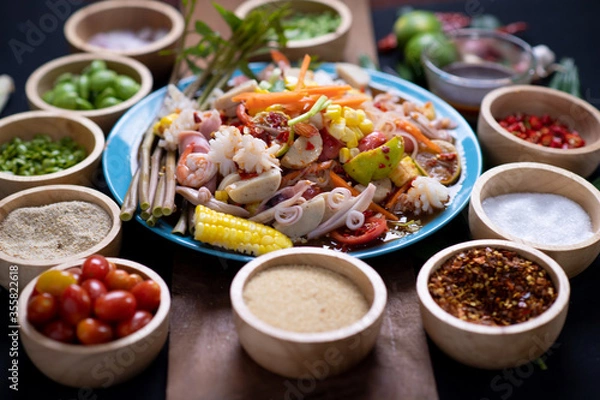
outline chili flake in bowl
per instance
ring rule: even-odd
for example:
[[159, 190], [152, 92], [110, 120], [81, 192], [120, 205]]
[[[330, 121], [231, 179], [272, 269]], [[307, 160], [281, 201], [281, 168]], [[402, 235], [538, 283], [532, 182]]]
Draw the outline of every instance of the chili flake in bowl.
[[541, 314], [553, 304], [557, 295], [555, 288], [547, 272], [536, 263], [522, 257], [512, 250], [482, 247], [480, 248], [470, 248], [451, 257], [432, 273], [428, 286], [430, 294], [439, 306], [451, 314], [465, 321], [487, 325], [496, 325], [505, 326], [526, 321]]
[[427, 260], [420, 271], [417, 280], [417, 288], [424, 328], [434, 343], [444, 352], [461, 363], [478, 368], [491, 369], [511, 368], [534, 360], [547, 351], [559, 335], [566, 318], [570, 293], [569, 279], [559, 264], [544, 253], [530, 246], [505, 240], [487, 239], [463, 242], [440, 251]]

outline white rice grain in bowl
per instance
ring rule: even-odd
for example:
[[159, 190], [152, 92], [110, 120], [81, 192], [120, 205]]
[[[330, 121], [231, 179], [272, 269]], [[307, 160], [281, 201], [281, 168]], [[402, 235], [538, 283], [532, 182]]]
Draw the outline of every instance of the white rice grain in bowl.
[[[20, 191], [0, 200], [0, 284], [7, 289], [21, 289], [32, 279], [47, 269], [74, 259], [84, 258], [93, 254], [101, 254], [107, 256], [117, 256], [120, 250], [122, 237], [121, 222], [119, 217], [120, 209], [114, 200], [97, 190], [77, 185], [48, 185]], [[28, 221], [22, 216], [18, 219], [17, 214], [25, 210], [31, 215], [40, 214], [37, 210], [48, 210], [53, 208], [57, 211], [73, 211], [73, 213], [83, 213], [81, 221], [77, 221], [76, 215], [63, 215], [62, 222], [49, 223], [43, 214], [37, 219], [32, 218]], [[28, 255], [26, 246], [20, 246], [19, 240], [25, 243], [29, 238], [17, 236], [21, 233], [25, 236], [37, 230], [37, 234], [46, 235], [48, 240], [43, 244], [44, 248], [37, 248]], [[14, 218], [21, 220], [19, 224], [24, 224], [22, 231], [15, 229]], [[85, 232], [91, 230], [101, 229], [105, 233]], [[39, 243], [31, 243], [32, 247], [42, 245]], [[54, 244], [58, 249], [54, 252], [51, 248]], [[65, 240], [54, 240], [63, 235]], [[9, 218], [10, 226], [3, 224]], [[98, 219], [95, 224], [90, 218]], [[64, 207], [56, 208], [58, 203]]]
[[298, 247], [271, 252], [256, 258], [245, 265], [236, 275], [231, 285], [230, 292], [235, 325], [242, 346], [252, 359], [264, 368], [274, 373], [291, 378], [299, 378], [311, 373], [311, 366], [319, 365], [326, 366], [322, 378], [336, 375], [356, 365], [370, 352], [377, 340], [387, 299], [387, 290], [380, 276], [365, 262], [341, 252], [314, 247]]

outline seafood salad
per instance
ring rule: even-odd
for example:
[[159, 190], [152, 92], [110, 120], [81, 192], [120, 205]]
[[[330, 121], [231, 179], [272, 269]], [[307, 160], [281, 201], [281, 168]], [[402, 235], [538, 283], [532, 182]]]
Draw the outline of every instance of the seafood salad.
[[167, 95], [146, 144], [146, 160], [140, 162], [140, 169], [146, 168], [149, 178], [143, 178], [143, 171], [135, 174], [131, 186], [150, 193], [147, 200], [139, 199], [142, 218], [152, 225], [159, 218], [173, 218], [173, 232], [193, 237], [206, 245], [250, 255], [258, 255], [281, 248], [306, 245], [320, 246], [347, 251], [363, 249], [416, 232], [434, 216], [445, 209], [451, 200], [451, 188], [461, 176], [461, 163], [452, 132], [457, 124], [437, 115], [432, 103], [418, 104], [401, 98], [401, 93], [371, 90], [368, 74], [359, 67], [344, 63], [336, 64], [336, 75], [310, 68], [310, 57], [306, 56], [297, 68], [281, 56], [253, 77], [239, 75], [231, 79], [230, 90], [213, 92], [208, 109], [199, 109], [198, 103], [170, 84]]

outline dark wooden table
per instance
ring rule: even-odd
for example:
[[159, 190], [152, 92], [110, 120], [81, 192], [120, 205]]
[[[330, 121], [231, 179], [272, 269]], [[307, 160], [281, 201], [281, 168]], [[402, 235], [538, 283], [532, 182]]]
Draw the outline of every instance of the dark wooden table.
[[[599, 398], [595, 380], [600, 370], [600, 318], [597, 313], [600, 301], [595, 295], [600, 277], [600, 261], [596, 260], [590, 268], [572, 280], [572, 294], [567, 322], [555, 346], [545, 355], [546, 370], [536, 364], [500, 371], [487, 371], [466, 367], [447, 357], [428, 341], [421, 329], [412, 280], [425, 259], [438, 250], [451, 244], [470, 239], [464, 212], [440, 231], [415, 245], [392, 254], [367, 260], [385, 279], [391, 294], [387, 312], [389, 317], [375, 351], [353, 371], [327, 382], [295, 384], [295, 392], [282, 380], [257, 368], [238, 347], [230, 316], [228, 285], [240, 264], [195, 252], [172, 244], [137, 223], [125, 224], [122, 256], [148, 265], [161, 274], [172, 287], [174, 302], [173, 318], [177, 325], [156, 361], [143, 373], [127, 383], [108, 389], [72, 389], [55, 384], [37, 371], [19, 347], [19, 398], [78, 399], [232, 399], [277, 399], [282, 398], [343, 399], [510, 399], [578, 399]], [[595, 74], [600, 57], [594, 47], [600, 28], [594, 17], [600, 14], [600, 4], [583, 0], [561, 1], [471, 0], [464, 2], [424, 3], [422, 7], [440, 11], [483, 12], [495, 14], [506, 22], [526, 20], [530, 28], [521, 36], [532, 44], [547, 43], [559, 56], [574, 56], [580, 68], [583, 93], [586, 99], [596, 106], [600, 105], [600, 81]], [[28, 76], [38, 65], [68, 52], [62, 33], [63, 20], [84, 3], [78, 0], [58, 0], [40, 3], [34, 8], [29, 2], [0, 3], [0, 37], [4, 38], [0, 52], [0, 73], [8, 73], [15, 78], [18, 88], [0, 117], [28, 110], [23, 87]], [[373, 52], [375, 40], [390, 32], [398, 8], [386, 5], [372, 9], [360, 9], [370, 18], [361, 29], [368, 42], [365, 53]], [[5, 311], [1, 313], [0, 398], [17, 398], [5, 379], [10, 364], [8, 333], [8, 292], [2, 289], [0, 296]], [[380, 65], [393, 68], [399, 57], [393, 54], [379, 54]], [[184, 328], [194, 328], [198, 336], [185, 335]], [[184, 364], [192, 359], [186, 351], [195, 352], [196, 364]], [[401, 344], [393, 352], [389, 351], [393, 343]], [[98, 189], [109, 192], [100, 182]], [[406, 365], [416, 366], [414, 370], [407, 370]], [[171, 362], [175, 356], [182, 364]], [[356, 55], [364, 50], [356, 47]]]

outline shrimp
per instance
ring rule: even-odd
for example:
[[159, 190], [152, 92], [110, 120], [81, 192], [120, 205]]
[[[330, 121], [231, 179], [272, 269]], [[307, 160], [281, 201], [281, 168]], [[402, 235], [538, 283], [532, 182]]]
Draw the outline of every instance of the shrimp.
[[217, 166], [208, 158], [208, 154], [204, 152], [192, 152], [195, 146], [194, 142], [187, 144], [179, 159], [176, 170], [176, 175], [178, 183], [183, 186], [199, 188], [215, 179], [217, 171]]

